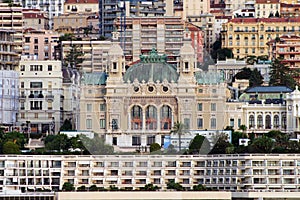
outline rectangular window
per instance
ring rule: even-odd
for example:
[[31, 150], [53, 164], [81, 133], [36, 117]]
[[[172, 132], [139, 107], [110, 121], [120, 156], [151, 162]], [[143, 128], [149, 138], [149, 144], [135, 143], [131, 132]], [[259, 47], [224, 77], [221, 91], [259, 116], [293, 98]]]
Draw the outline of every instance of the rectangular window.
[[117, 137], [113, 137], [112, 142], [113, 145], [117, 145]]
[[113, 62], [113, 70], [117, 70], [117, 62]]
[[198, 129], [202, 129], [203, 127], [203, 119], [202, 118], [198, 118], [197, 121], [197, 125]]
[[152, 136], [147, 136], [147, 145], [151, 145], [151, 144], [155, 143], [155, 136], [154, 135]]
[[190, 63], [186, 62], [184, 64], [186, 71], [188, 68], [189, 64]]
[[230, 126], [233, 127], [234, 127], [234, 119], [232, 117], [230, 120]]
[[112, 130], [118, 130], [118, 119], [112, 119], [112, 121], [111, 126]]
[[38, 44], [38, 38], [34, 38], [34, 43], [37, 44]]
[[30, 37], [25, 37], [25, 43], [30, 43]]
[[198, 111], [202, 111], [203, 108], [202, 107], [203, 104], [202, 103], [198, 103]]
[[21, 88], [24, 88], [24, 82], [21, 82], [20, 85]]
[[106, 109], [106, 105], [104, 104], [100, 104], [100, 111], [105, 111]]
[[88, 129], [92, 129], [92, 119], [86, 119], [86, 128]]
[[241, 119], [239, 117], [238, 122], [238, 127], [242, 126], [241, 125]]
[[141, 145], [141, 137], [139, 136], [132, 136], [132, 145]]
[[20, 67], [20, 71], [25, 71], [25, 65], [21, 65]]
[[48, 71], [52, 71], [52, 65], [48, 65]]
[[42, 82], [30, 82], [30, 88], [42, 88]]
[[188, 118], [184, 118], [184, 124], [186, 129], [190, 129], [190, 119]]
[[87, 112], [91, 112], [92, 110], [92, 104], [87, 104]]
[[106, 127], [106, 120], [104, 119], [100, 119], [100, 127], [101, 129], [105, 129]]
[[211, 103], [211, 111], [216, 111], [216, 103]]
[[216, 129], [216, 118], [211, 118], [211, 129]]

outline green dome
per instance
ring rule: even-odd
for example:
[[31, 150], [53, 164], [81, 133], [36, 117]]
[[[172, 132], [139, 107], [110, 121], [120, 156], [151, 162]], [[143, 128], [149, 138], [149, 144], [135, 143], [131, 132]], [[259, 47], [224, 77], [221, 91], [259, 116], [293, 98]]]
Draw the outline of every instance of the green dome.
[[177, 72], [176, 68], [166, 63], [166, 56], [164, 55], [161, 56], [156, 54], [158, 53], [154, 50], [152, 50], [148, 56], [142, 55], [140, 56], [141, 62], [134, 65], [130, 67], [129, 68], [126, 72], [123, 78], [125, 82], [128, 82], [128, 80], [133, 83], [136, 78], [139, 82], [145, 81], [146, 82], [152, 81], [155, 82], [159, 81], [162, 82], [165, 80], [169, 81], [167, 82], [173, 82], [171, 81], [177, 82], [179, 75]]

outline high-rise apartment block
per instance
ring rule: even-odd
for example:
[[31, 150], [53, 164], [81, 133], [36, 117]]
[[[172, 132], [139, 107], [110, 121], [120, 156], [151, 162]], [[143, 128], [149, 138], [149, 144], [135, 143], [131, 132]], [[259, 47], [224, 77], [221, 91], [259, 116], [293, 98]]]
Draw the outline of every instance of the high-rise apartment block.
[[15, 70], [18, 64], [18, 55], [15, 51], [14, 35], [14, 31], [0, 29], [0, 42], [1, 40], [0, 49], [0, 123], [8, 126], [12, 126], [16, 125], [17, 119], [18, 107], [19, 103], [18, 101], [19, 93], [19, 89], [18, 85], [19, 81], [19, 74]]
[[13, 0], [13, 2], [20, 4], [23, 8], [28, 9], [39, 9], [46, 12], [49, 18], [49, 29], [52, 29], [53, 27], [53, 17], [55, 16], [59, 16], [59, 15], [64, 13], [64, 0]]
[[144, 0], [140, 1], [134, 0], [125, 0], [121, 1], [117, 0], [99, 0], [99, 15], [100, 35], [107, 37], [111, 37], [114, 30], [114, 20], [118, 17], [123, 17], [124, 24], [122, 26], [126, 27], [125, 21], [124, 19], [128, 17], [134, 17], [132, 16], [143, 17], [150, 17], [169, 16], [173, 16], [173, 0], [147, 0], [149, 1]]
[[[121, 17], [117, 19], [115, 24], [116, 28], [119, 32], [119, 41], [122, 48], [124, 52], [126, 60], [126, 64], [139, 60], [139, 55], [150, 52], [153, 48], [157, 49], [158, 53], [165, 54], [168, 56], [168, 63], [172, 64], [176, 64], [178, 61], [180, 50], [182, 46], [185, 29], [185, 22], [179, 17], [164, 17], [128, 17], [125, 22], [127, 27], [125, 32], [122, 32], [122, 27], [123, 25]], [[195, 26], [191, 29], [193, 33], [193, 40], [192, 42], [195, 47], [202, 46], [203, 42], [201, 37], [200, 41], [195, 35], [201, 34], [202, 36], [202, 31]], [[201, 57], [203, 55], [197, 54]], [[199, 58], [200, 61], [203, 58]]]
[[23, 41], [23, 47], [22, 58], [26, 59], [35, 60], [54, 60], [54, 48], [57, 44], [59, 39], [59, 34], [48, 30], [39, 30], [41, 31], [33, 30], [27, 30], [24, 32]]
[[23, 20], [22, 7], [13, 3], [10, 7], [8, 3], [0, 3], [0, 11], [1, 9], [0, 16], [0, 28], [2, 29], [9, 30], [13, 30], [14, 34], [13, 38], [15, 43], [15, 47], [14, 48], [17, 53], [21, 54], [22, 50], [22, 42]]

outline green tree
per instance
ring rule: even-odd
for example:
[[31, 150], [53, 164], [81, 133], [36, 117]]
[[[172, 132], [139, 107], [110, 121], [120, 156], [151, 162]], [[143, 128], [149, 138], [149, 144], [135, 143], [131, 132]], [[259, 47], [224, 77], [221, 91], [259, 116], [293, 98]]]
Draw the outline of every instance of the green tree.
[[295, 70], [292, 70], [282, 62], [282, 59], [274, 59], [271, 65], [270, 78], [269, 85], [274, 86], [286, 86], [292, 88], [294, 88], [296, 84], [296, 82], [293, 77], [297, 75]]
[[112, 154], [114, 153], [114, 149], [113, 146], [106, 144], [104, 139], [99, 137], [98, 135], [95, 135], [93, 139], [91, 139], [87, 137], [80, 137], [80, 139], [82, 143], [86, 149], [90, 154], [97, 155], [105, 155]]
[[214, 141], [215, 139], [215, 144], [212, 149], [210, 153], [211, 154], [226, 154], [226, 148], [234, 146], [228, 141], [228, 136], [224, 133], [223, 132], [220, 136], [215, 138]]
[[78, 186], [77, 191], [87, 191], [87, 190], [86, 186], [83, 185], [79, 187]]
[[60, 127], [60, 131], [72, 131], [73, 130], [71, 120], [65, 119], [63, 125]]
[[27, 138], [25, 138], [24, 134], [21, 133], [16, 131], [11, 132], [3, 133], [2, 138], [2, 140], [5, 144], [5, 142], [10, 141], [18, 145], [20, 149], [23, 149], [26, 142], [27, 142]]
[[146, 184], [142, 189], [144, 191], [157, 191], [159, 189], [158, 186], [154, 186], [151, 182], [150, 184]]
[[96, 185], [92, 185], [89, 187], [89, 191], [98, 191], [98, 187]]
[[19, 145], [18, 145], [15, 143], [11, 141], [8, 141], [4, 143], [3, 148], [3, 154], [20, 154], [20, 152]]
[[192, 154], [206, 154], [210, 152], [210, 146], [209, 142], [206, 137], [202, 136], [198, 134], [193, 138], [189, 146], [189, 153]]
[[193, 191], [206, 191], [207, 190], [206, 186], [205, 186], [201, 184], [197, 184], [199, 185], [194, 185], [193, 187]]
[[246, 138], [247, 138], [247, 134], [246, 134], [242, 132], [240, 132], [236, 131], [232, 133], [232, 144], [236, 147], [240, 146], [239, 145], [239, 139]]
[[271, 153], [274, 147], [274, 142], [271, 138], [264, 136], [258, 138], [257, 139], [256, 137], [250, 146], [251, 148], [251, 152], [258, 153]]
[[181, 151], [181, 136], [186, 132], [185, 127], [186, 126], [182, 123], [177, 121], [174, 125], [170, 133], [172, 134], [173, 133], [176, 135], [178, 135], [179, 143], [179, 151]]
[[240, 124], [239, 130], [241, 130], [244, 134], [247, 129], [247, 126], [242, 124], [241, 126]]
[[69, 66], [73, 68], [79, 69], [80, 65], [84, 60], [84, 54], [80, 48], [80, 46], [72, 44], [69, 52], [66, 56], [64, 64], [66, 67]]
[[45, 138], [45, 146], [46, 150], [50, 150], [51, 151], [55, 150], [60, 151], [68, 151], [68, 150], [70, 147], [70, 142], [69, 144], [67, 135], [63, 134], [59, 134], [57, 135], [50, 135]]
[[110, 185], [109, 188], [110, 191], [119, 191], [119, 188], [114, 185]]
[[183, 186], [179, 183], [174, 183], [176, 182], [172, 180], [168, 182], [167, 185], [167, 189], [172, 189], [178, 191], [184, 191], [184, 190]]
[[232, 49], [224, 48], [217, 50], [217, 59], [220, 60], [226, 60], [226, 58], [234, 58], [234, 53], [233, 55]]
[[156, 152], [161, 150], [161, 146], [157, 143], [152, 143], [150, 146], [150, 152]]
[[62, 190], [65, 191], [74, 191], [75, 189], [74, 185], [72, 183], [66, 182], [63, 184]]
[[261, 85], [263, 82], [263, 78], [259, 71], [256, 69], [252, 70], [249, 68], [244, 68], [234, 76], [234, 80], [237, 79], [244, 79], [249, 80], [249, 83], [250, 87], [257, 86]]
[[174, 145], [170, 144], [166, 150], [165, 153], [167, 155], [173, 155], [178, 153], [179, 152], [175, 149]]

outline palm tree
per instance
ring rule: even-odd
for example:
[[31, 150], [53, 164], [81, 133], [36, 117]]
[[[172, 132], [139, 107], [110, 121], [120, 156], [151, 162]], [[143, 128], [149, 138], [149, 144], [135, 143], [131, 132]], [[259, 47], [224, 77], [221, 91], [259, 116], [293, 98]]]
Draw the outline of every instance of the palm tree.
[[181, 137], [183, 133], [184, 135], [185, 129], [185, 125], [182, 123], [177, 121], [174, 125], [170, 133], [172, 134], [173, 133], [176, 135], [178, 135], [179, 141], [179, 151], [181, 151]]

